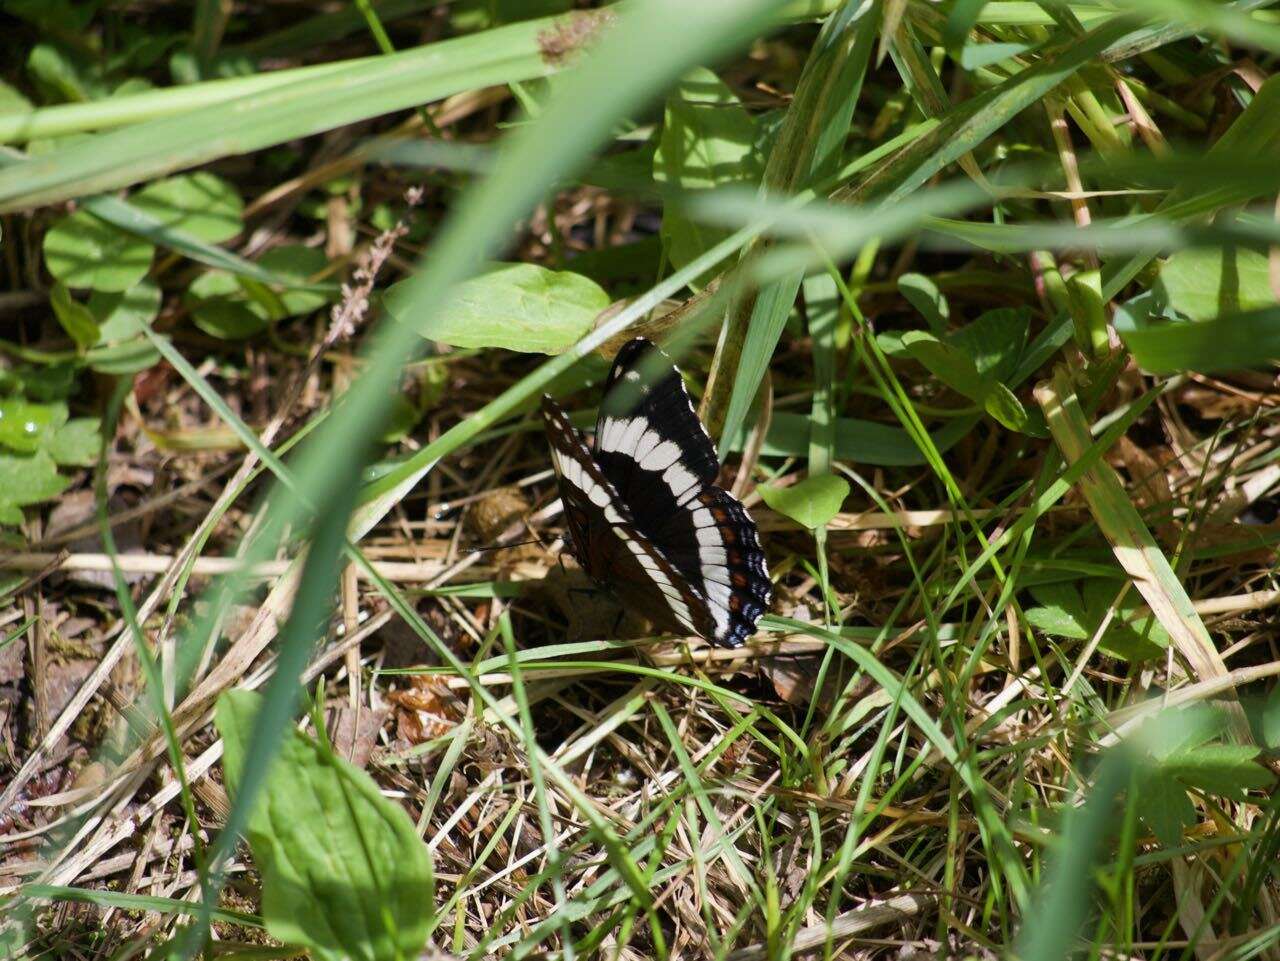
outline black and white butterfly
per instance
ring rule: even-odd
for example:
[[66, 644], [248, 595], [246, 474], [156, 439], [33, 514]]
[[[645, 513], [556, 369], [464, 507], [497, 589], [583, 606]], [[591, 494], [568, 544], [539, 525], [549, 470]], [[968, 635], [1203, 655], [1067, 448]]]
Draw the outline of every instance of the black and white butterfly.
[[555, 401], [544, 395], [543, 414], [574, 554], [587, 575], [661, 628], [680, 634], [696, 634], [722, 646], [738, 646], [753, 633], [771, 598], [771, 586], [755, 523], [737, 499], [714, 483], [721, 466], [710, 438], [698, 418], [679, 374], [667, 356], [645, 339], [636, 338], [619, 350], [607, 381], [591, 447]]

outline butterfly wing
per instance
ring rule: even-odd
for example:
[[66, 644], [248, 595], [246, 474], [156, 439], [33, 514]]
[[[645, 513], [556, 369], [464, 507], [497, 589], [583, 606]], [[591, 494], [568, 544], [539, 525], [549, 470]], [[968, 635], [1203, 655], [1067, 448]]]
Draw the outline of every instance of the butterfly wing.
[[620, 350], [608, 379], [597, 425], [594, 457], [642, 534], [648, 538], [690, 583], [691, 587], [706, 599], [713, 631], [703, 635], [719, 644], [736, 647], [749, 637], [770, 602], [771, 584], [754, 522], [738, 500], [715, 484], [720, 465], [710, 438], [695, 412], [680, 375], [667, 357], [645, 339], [634, 339]]
[[[714, 482], [721, 466], [711, 440], [695, 412], [692, 401], [680, 375], [668, 357], [646, 339], [636, 338], [624, 345], [616, 357], [606, 384], [596, 427], [594, 451], [625, 501], [638, 509], [645, 504], [646, 495], [670, 493], [678, 506], [686, 503], [704, 485]], [[656, 491], [653, 482], [655, 473], [664, 481]], [[668, 506], [660, 500], [653, 505], [655, 510]]]
[[565, 413], [550, 397], [543, 396], [544, 422], [575, 556], [590, 577], [616, 591], [625, 603], [668, 631], [708, 636], [715, 627], [706, 601], [662, 552], [638, 529], [618, 493]]

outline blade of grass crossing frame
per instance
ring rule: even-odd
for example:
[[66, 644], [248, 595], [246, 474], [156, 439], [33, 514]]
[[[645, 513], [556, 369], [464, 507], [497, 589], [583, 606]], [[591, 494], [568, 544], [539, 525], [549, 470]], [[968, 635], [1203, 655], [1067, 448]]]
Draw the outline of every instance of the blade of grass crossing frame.
[[252, 76], [220, 79], [159, 89], [82, 103], [68, 103], [42, 107], [29, 111], [0, 115], [0, 143], [16, 143], [135, 124], [175, 114], [189, 114], [241, 96], [254, 95], [309, 77], [346, 72], [375, 58], [361, 58], [344, 61], [263, 72]]
[[1232, 9], [1227, 5], [1206, 0], [1123, 0], [1122, 7], [1168, 22], [1172, 21], [1188, 31], [1213, 33], [1247, 46], [1261, 48], [1273, 54], [1280, 53], [1280, 26], [1258, 18], [1249, 17], [1246, 13]]
[[[1103, 534], [1110, 543], [1117, 560], [1124, 569], [1199, 680], [1223, 677], [1229, 673], [1209, 634], [1175, 572], [1126, 493], [1115, 469], [1099, 458], [1079, 478], [1079, 488]], [[1050, 381], [1037, 385], [1035, 396], [1042, 409], [1054, 440], [1068, 465], [1079, 462], [1088, 448], [1091, 435], [1068, 370], [1059, 364]], [[1251, 740], [1247, 725], [1239, 723], [1234, 726], [1247, 744]]]
[[[188, 901], [165, 897], [141, 895], [115, 891], [39, 884], [28, 884], [23, 886], [23, 894], [32, 898], [75, 902], [130, 911], [146, 911], [160, 914], [188, 915], [196, 912], [199, 907]], [[213, 920], [261, 929], [263, 925], [261, 918], [256, 915], [224, 908], [217, 908], [212, 911]]]
[[[243, 154], [467, 91], [542, 77], [562, 70], [598, 33], [616, 34], [617, 21], [646, 21], [654, 9], [663, 9], [693, 31], [681, 31], [684, 42], [670, 45], [677, 62], [681, 51], [703, 44], [723, 50], [733, 47], [734, 32], [729, 29], [708, 44], [706, 35], [694, 39], [699, 23], [715, 20], [743, 22], [761, 11], [755, 0], [731, 14], [724, 9], [702, 10], [691, 20], [689, 6], [679, 11], [660, 2], [626, 5], [619, 11], [589, 11], [525, 21], [435, 43], [393, 55], [368, 58], [318, 69], [298, 79], [210, 105], [205, 109], [152, 120], [121, 130], [97, 135], [24, 163], [22, 169], [0, 172], [0, 211], [28, 208], [113, 189], [231, 155]], [[821, 0], [801, 0], [765, 11], [773, 22], [819, 14], [828, 6]], [[649, 84], [613, 84], [627, 101], [642, 101]], [[658, 76], [671, 57], [657, 56], [653, 70], [632, 77]], [[694, 64], [708, 58], [695, 56], [683, 62]]]
[[[764, 190], [790, 195], [835, 170], [872, 51], [880, 12], [879, 0], [864, 5], [858, 0], [850, 0], [828, 18], [801, 76], [796, 93], [765, 168]], [[804, 274], [797, 272], [769, 284], [753, 296], [743, 292], [736, 296], [721, 332], [701, 407], [702, 417], [712, 437], [735, 436], [741, 429], [795, 300]]]
[[344, 71], [326, 72], [212, 106], [198, 113], [166, 117], [90, 137], [0, 173], [0, 211], [27, 208], [118, 188], [226, 156], [243, 154], [466, 91], [522, 79], [532, 79], [558, 71], [560, 60], [547, 57], [539, 43], [542, 32], [553, 27], [556, 18], [544, 18], [431, 44], [404, 53], [367, 59]]
[[1115, 800], [1131, 781], [1133, 766], [1125, 751], [1109, 752], [1100, 765], [1084, 806], [1070, 809], [1063, 834], [1051, 867], [1036, 894], [1035, 902], [1018, 937], [1014, 955], [1026, 961], [1060, 961], [1074, 954], [1081, 928], [1090, 909], [1093, 869], [1103, 852], [1103, 844], [1113, 824]]
[[[1118, 62], [1192, 35], [1196, 32], [1194, 27], [1157, 22], [1153, 25], [1136, 30], [1132, 34], [1113, 44], [1103, 53], [1103, 59], [1112, 62]], [[1220, 7], [1241, 13], [1271, 5], [1272, 0], [1231, 0]]]
[[[909, 22], [897, 24], [889, 49], [894, 64], [921, 112], [928, 118], [944, 117], [951, 107], [951, 101], [934, 67]], [[973, 155], [967, 153], [959, 156], [957, 162], [966, 174], [979, 184], [985, 184], [985, 178]]]

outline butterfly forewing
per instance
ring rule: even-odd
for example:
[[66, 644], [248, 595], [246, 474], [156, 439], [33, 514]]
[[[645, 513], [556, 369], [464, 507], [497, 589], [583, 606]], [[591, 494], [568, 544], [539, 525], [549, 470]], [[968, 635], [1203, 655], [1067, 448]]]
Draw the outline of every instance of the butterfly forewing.
[[679, 503], [685, 503], [704, 485], [714, 482], [721, 466], [710, 438], [695, 412], [691, 399], [677, 370], [666, 356], [646, 340], [637, 338], [625, 345], [617, 354], [607, 382], [596, 427], [594, 450], [627, 503], [630, 490], [651, 485], [656, 474]]

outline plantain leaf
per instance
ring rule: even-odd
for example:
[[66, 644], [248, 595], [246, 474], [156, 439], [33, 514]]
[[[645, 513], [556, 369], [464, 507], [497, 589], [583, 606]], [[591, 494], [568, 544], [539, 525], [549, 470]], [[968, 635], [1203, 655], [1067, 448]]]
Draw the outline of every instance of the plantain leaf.
[[[360, 961], [392, 961], [419, 956], [434, 915], [434, 886], [429, 854], [404, 809], [384, 797], [369, 775], [335, 754], [330, 746], [291, 730], [274, 764], [247, 826], [248, 839], [263, 880], [262, 917], [269, 934], [289, 944], [305, 946], [318, 958]], [[235, 793], [261, 697], [241, 689], [225, 692], [217, 702], [215, 722], [225, 744], [223, 763], [228, 786]]]
[[1195, 321], [1207, 321], [1226, 315], [1273, 306], [1278, 302], [1271, 285], [1268, 259], [1265, 254], [1251, 249], [1228, 246], [1213, 248], [1191, 248], [1174, 253], [1162, 266], [1153, 289], [1167, 306]]
[[610, 304], [610, 297], [598, 284], [586, 277], [567, 271], [555, 271], [533, 264], [503, 264], [456, 286], [444, 305], [431, 317], [411, 317], [405, 310], [404, 294], [408, 280], [392, 286], [384, 299], [387, 310], [401, 322], [412, 325], [426, 338], [459, 347], [495, 347], [524, 352], [559, 353], [590, 330], [597, 316]]

